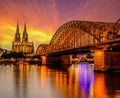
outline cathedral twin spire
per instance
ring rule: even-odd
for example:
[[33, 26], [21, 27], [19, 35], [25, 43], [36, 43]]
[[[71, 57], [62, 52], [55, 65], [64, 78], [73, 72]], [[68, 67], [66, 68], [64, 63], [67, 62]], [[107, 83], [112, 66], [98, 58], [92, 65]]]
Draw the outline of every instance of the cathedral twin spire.
[[19, 42], [20, 41], [20, 37], [19, 28], [18, 21], [17, 23], [17, 27], [15, 37], [14, 41]]
[[[28, 42], [28, 36], [27, 32], [26, 23], [24, 25], [24, 29], [23, 33], [22, 38], [22, 42]], [[15, 37], [14, 41], [16, 42], [20, 42], [21, 40], [20, 38], [19, 25], [17, 21], [17, 25]]]
[[22, 38], [20, 34], [19, 25], [17, 21], [16, 31], [15, 35], [14, 40], [12, 43], [12, 51], [14, 52], [18, 52], [29, 53], [33, 53], [34, 51], [34, 43], [32, 42], [28, 42], [28, 37], [26, 23], [24, 23], [24, 27], [22, 35]]

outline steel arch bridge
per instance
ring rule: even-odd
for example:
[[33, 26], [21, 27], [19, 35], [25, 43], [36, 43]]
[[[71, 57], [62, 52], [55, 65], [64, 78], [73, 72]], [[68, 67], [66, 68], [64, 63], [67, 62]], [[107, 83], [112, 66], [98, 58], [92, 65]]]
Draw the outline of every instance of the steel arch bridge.
[[118, 23], [120, 20], [120, 19], [115, 22], [117, 23], [110, 23], [98, 22], [82, 21], [77, 20], [75, 21], [70, 21], [64, 24], [56, 31], [49, 44], [45, 46], [44, 45], [40, 45], [37, 50], [36, 53], [39, 54], [39, 55], [52, 53], [66, 50], [80, 48], [89, 46], [93, 46], [98, 43], [102, 43], [117, 40], [115, 39], [120, 39], [120, 24]]
[[42, 44], [37, 47], [36, 55], [45, 54], [47, 49], [48, 44]]

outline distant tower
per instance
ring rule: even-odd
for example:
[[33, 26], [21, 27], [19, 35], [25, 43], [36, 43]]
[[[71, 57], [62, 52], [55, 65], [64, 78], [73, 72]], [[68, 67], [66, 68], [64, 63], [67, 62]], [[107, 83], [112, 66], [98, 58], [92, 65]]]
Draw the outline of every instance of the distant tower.
[[20, 39], [19, 26], [19, 25], [17, 21], [17, 26], [15, 35], [14, 42], [20, 42], [21, 40]]
[[24, 25], [24, 29], [22, 38], [22, 42], [28, 42], [28, 36], [27, 32], [26, 23]]

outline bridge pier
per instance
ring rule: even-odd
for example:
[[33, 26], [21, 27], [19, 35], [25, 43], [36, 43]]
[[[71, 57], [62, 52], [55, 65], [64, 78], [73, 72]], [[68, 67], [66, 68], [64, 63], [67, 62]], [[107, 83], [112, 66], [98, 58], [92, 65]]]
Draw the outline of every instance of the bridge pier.
[[67, 65], [67, 66], [72, 64], [72, 56], [70, 55], [64, 55], [60, 56], [47, 56], [46, 60], [46, 64], [51, 65], [49, 64], [56, 65]]
[[101, 50], [95, 50], [94, 53], [94, 70], [97, 71], [103, 71], [112, 70], [110, 69], [115, 70], [116, 70], [120, 69], [120, 52], [113, 52]]
[[41, 56], [42, 60], [42, 65], [46, 65], [46, 56]]

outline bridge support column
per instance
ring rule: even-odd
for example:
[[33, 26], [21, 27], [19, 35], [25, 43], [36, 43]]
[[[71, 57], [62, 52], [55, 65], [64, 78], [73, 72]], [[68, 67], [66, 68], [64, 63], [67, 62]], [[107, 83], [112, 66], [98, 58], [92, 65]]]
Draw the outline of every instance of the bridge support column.
[[42, 60], [42, 65], [46, 65], [46, 56], [41, 56]]
[[47, 59], [47, 64], [51, 64], [60, 65], [71, 65], [72, 63], [72, 55], [63, 55], [61, 56], [48, 56]]
[[94, 50], [94, 70], [101, 71], [105, 71], [105, 62], [104, 51], [102, 50]]
[[62, 64], [69, 65], [73, 64], [72, 63], [72, 55], [65, 55], [61, 56], [61, 58]]
[[94, 70], [99, 71], [106, 71], [111, 69], [114, 70], [120, 69], [120, 52], [107, 52], [103, 50], [95, 50], [94, 53]]

